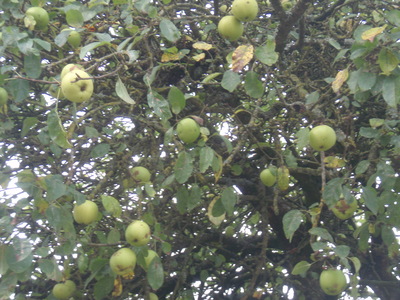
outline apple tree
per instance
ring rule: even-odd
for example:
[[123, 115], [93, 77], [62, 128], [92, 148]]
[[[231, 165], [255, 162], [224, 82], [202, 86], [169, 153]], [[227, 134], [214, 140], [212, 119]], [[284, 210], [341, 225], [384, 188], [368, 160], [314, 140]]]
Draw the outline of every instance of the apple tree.
[[16, 1], [0, 0], [0, 299], [350, 299], [397, 299], [400, 293], [399, 244], [400, 210], [400, 67], [400, 7], [397, 0], [319, 0], [214, 1], [164, 0]]

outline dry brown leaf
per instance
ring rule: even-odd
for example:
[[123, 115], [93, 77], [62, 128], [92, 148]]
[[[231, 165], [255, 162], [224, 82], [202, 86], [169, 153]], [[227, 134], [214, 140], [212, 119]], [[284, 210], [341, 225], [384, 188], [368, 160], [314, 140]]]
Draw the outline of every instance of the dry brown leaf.
[[232, 71], [237, 72], [239, 72], [250, 62], [254, 55], [254, 47], [251, 45], [241, 45], [235, 49], [232, 55]]

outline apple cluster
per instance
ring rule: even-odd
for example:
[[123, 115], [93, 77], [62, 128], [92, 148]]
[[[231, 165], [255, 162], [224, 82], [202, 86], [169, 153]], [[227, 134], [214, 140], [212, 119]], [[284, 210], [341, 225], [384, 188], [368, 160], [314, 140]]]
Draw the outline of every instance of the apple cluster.
[[232, 15], [225, 16], [219, 21], [218, 26], [218, 31], [220, 35], [230, 41], [236, 41], [242, 36], [244, 29], [242, 22], [247, 22], [251, 21], [255, 19], [258, 13], [258, 4], [256, 0], [234, 0], [231, 7], [231, 11]]

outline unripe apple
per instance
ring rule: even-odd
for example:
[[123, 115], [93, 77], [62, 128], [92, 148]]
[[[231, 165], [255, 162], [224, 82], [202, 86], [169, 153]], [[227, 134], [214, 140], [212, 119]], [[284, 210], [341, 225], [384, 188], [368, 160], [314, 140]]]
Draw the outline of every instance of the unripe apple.
[[139, 166], [138, 166], [131, 169], [130, 172], [132, 179], [137, 183], [145, 183], [150, 182], [151, 176], [151, 174], [147, 168]]
[[88, 79], [80, 80], [80, 78], [86, 78], [91, 77], [85, 71], [79, 70], [75, 70], [65, 74], [61, 82], [61, 88], [64, 95], [67, 99], [73, 102], [81, 103], [91, 98], [94, 88], [92, 79]]
[[185, 143], [191, 143], [193, 142], [199, 137], [200, 133], [200, 127], [196, 121], [191, 118], [185, 118], [178, 122], [176, 131], [179, 138]]
[[88, 200], [86, 200], [83, 204], [79, 205], [75, 205], [74, 209], [73, 210], [73, 216], [75, 220], [78, 224], [83, 224], [87, 225], [94, 222], [98, 217], [98, 213], [99, 213], [97, 204], [95, 202]]
[[345, 288], [347, 283], [346, 282], [346, 278], [342, 271], [341, 270], [333, 269], [329, 269], [327, 270], [323, 270], [320, 275], [319, 281], [321, 289], [323, 290], [325, 294], [330, 295], [339, 295]]
[[36, 23], [34, 27], [34, 29], [39, 30], [45, 30], [49, 22], [49, 16], [47, 12], [47, 11], [40, 7], [31, 7], [25, 12], [26, 16], [32, 16]]
[[331, 209], [333, 213], [334, 213], [336, 217], [343, 220], [347, 219], [353, 216], [354, 212], [358, 209], [357, 201], [355, 200], [351, 203], [347, 203], [345, 199], [340, 199]]
[[125, 231], [125, 237], [127, 242], [134, 246], [142, 246], [146, 245], [149, 241], [151, 236], [151, 232], [150, 228], [146, 222], [139, 220], [135, 220], [129, 225], [128, 226]]
[[232, 4], [232, 9], [231, 11], [235, 18], [239, 20], [244, 22], [251, 21], [255, 19], [258, 13], [258, 4], [256, 0], [234, 0]]
[[233, 226], [228, 226], [225, 228], [225, 232], [226, 236], [231, 237], [235, 234], [235, 230]]
[[237, 19], [233, 16], [225, 16], [219, 21], [218, 26], [218, 31], [220, 35], [230, 41], [235, 41], [239, 39], [242, 35], [244, 30], [243, 24]]
[[328, 150], [335, 145], [336, 141], [336, 133], [331, 127], [327, 125], [320, 125], [315, 127], [310, 131], [309, 139], [310, 145], [314, 150], [319, 151], [324, 151]]
[[260, 174], [260, 178], [263, 184], [269, 187], [273, 186], [275, 184], [276, 180], [275, 172], [270, 168], [266, 169], [264, 169]]
[[6, 104], [8, 100], [8, 94], [7, 90], [2, 87], [0, 87], [0, 106], [2, 106]]
[[144, 257], [145, 263], [145, 269], [146, 271], [149, 266], [152, 260], [156, 257], [158, 257], [158, 255], [155, 251], [151, 250], [148, 250], [147, 256]]
[[136, 256], [135, 252], [128, 248], [122, 248], [117, 251], [111, 256], [109, 261], [110, 267], [116, 274], [120, 275], [124, 275], [133, 272], [134, 269], [136, 265]]
[[61, 31], [68, 31], [70, 32], [67, 38], [67, 41], [70, 46], [75, 49], [76, 48], [80, 46], [81, 42], [81, 38], [80, 33], [74, 30], [67, 28], [66, 28]]
[[72, 296], [76, 289], [76, 286], [74, 282], [70, 280], [68, 280], [64, 283], [59, 283], [54, 286], [52, 292], [55, 298], [59, 299], [60, 300], [67, 300]]
[[287, 11], [293, 8], [294, 5], [293, 0], [282, 0], [281, 2], [282, 8], [286, 11]]
[[79, 70], [83, 70], [83, 67], [79, 65], [73, 64], [67, 64], [62, 70], [60, 76], [61, 81], [65, 75], [70, 72], [76, 70], [74, 71]]
[[153, 293], [149, 293], [149, 300], [158, 300], [159, 299], [157, 295]]

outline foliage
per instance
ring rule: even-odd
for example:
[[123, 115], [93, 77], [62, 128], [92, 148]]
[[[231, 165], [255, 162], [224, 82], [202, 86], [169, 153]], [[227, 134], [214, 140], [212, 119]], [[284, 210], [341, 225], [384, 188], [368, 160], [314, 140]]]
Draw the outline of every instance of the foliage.
[[[70, 1], [18, 1], [0, 0], [1, 28], [0, 51], [0, 83], [9, 93], [8, 102], [0, 107], [0, 185], [0, 299], [29, 296], [34, 299], [54, 299], [51, 290], [56, 283], [72, 280], [76, 285], [75, 299], [144, 299], [153, 291], [161, 299], [325, 299], [318, 283], [319, 274], [327, 267], [342, 269], [351, 281], [340, 297], [395, 299], [399, 296], [400, 158], [400, 50], [400, 8], [396, 0], [334, 1], [300, 0], [283, 9], [280, 0], [258, 1], [259, 13], [253, 21], [244, 23], [244, 35], [232, 43], [218, 35], [217, 24], [232, 1], [112, 0]], [[79, 64], [94, 81], [94, 93], [90, 100], [77, 104], [64, 99], [59, 87], [61, 69], [68, 64]], [[138, 263], [132, 276], [117, 276], [109, 267], [109, 257], [121, 247], [129, 247], [136, 252]], [[308, 145], [310, 129], [321, 124], [330, 125], [338, 135], [335, 146], [325, 152], [316, 152]], [[131, 247], [124, 239], [125, 228], [136, 218], [149, 224], [152, 235], [149, 245]], [[73, 206], [87, 200], [97, 203], [101, 216], [91, 225], [76, 224], [72, 215]], [[201, 126], [199, 139], [184, 145], [176, 135], [176, 123], [189, 116]], [[50, 22], [45, 30], [34, 30], [24, 13], [30, 6], [42, 6], [48, 11]], [[337, 219], [330, 209], [341, 198], [360, 205], [354, 216], [346, 220]], [[151, 182], [139, 183], [132, 181], [130, 168], [141, 165], [151, 171]], [[277, 183], [270, 188], [262, 184], [258, 174], [267, 167], [277, 168]], [[81, 46], [75, 49], [68, 44], [66, 27], [75, 29], [82, 37]], [[159, 254], [146, 269], [144, 259], [149, 248]], [[234, 234], [225, 234], [225, 228], [234, 228]]]

